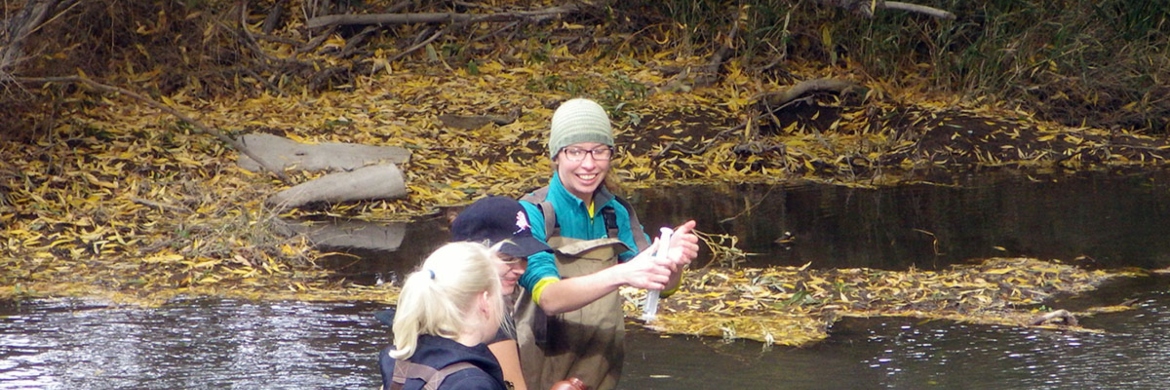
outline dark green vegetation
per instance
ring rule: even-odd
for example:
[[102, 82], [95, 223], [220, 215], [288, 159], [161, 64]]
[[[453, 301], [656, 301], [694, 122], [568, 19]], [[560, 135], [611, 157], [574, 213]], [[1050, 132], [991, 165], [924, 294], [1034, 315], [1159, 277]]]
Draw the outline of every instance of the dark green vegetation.
[[[501, 55], [529, 57], [532, 61], [553, 60], [552, 49], [564, 45], [578, 52], [591, 45], [605, 46], [597, 55], [608, 57], [666, 53], [707, 58], [723, 49], [754, 78], [792, 84], [806, 79], [806, 68], [832, 67], [858, 75], [865, 80], [934, 97], [952, 96], [1035, 112], [1038, 118], [1071, 126], [1135, 130], [1163, 134], [1170, 129], [1170, 3], [1143, 0], [993, 1], [925, 0], [913, 3], [952, 12], [954, 20], [881, 7], [882, 2], [856, 1], [599, 1], [563, 16], [563, 21], [584, 27], [566, 30], [561, 20], [493, 24], [489, 28], [471, 23], [393, 25], [372, 29], [359, 25], [312, 29], [304, 28], [305, 17], [348, 12], [366, 14], [385, 12], [495, 12], [544, 8], [539, 1], [498, 1], [475, 3], [424, 2], [415, 6], [379, 1], [263, 1], [243, 3], [218, 1], [83, 2], [63, 11], [24, 42], [27, 62], [0, 64], [5, 76], [38, 77], [75, 75], [79, 71], [112, 84], [150, 92], [154, 97], [186, 89], [203, 96], [282, 91], [297, 95], [303, 88], [316, 91], [347, 86], [355, 75], [371, 73], [381, 64], [368, 60], [377, 51], [393, 53], [429, 37], [436, 31], [447, 32], [430, 43], [453, 67], [465, 64], [468, 68]], [[36, 91], [23, 90], [6, 77], [3, 103], [7, 137], [24, 137], [69, 105], [60, 87]], [[304, 54], [322, 33], [335, 33], [347, 41], [323, 51], [340, 66], [259, 53], [257, 41], [293, 41]], [[242, 21], [260, 29], [259, 34], [244, 34], [237, 28]], [[8, 3], [5, 15], [19, 15], [23, 2]], [[636, 91], [612, 100], [638, 98]], [[534, 82], [533, 88], [557, 86]], [[405, 56], [402, 61], [416, 61], [418, 56]], [[863, 16], [876, 4], [872, 18]]]

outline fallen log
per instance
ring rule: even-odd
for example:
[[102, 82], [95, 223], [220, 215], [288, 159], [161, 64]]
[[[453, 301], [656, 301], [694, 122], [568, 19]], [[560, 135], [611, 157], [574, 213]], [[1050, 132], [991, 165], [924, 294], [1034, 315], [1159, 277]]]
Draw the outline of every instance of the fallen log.
[[806, 94], [816, 92], [831, 92], [840, 94], [851, 88], [857, 88], [861, 86], [850, 81], [828, 78], [822, 78], [823, 79], [807, 80], [803, 81], [785, 90], [762, 93], [752, 97], [751, 101], [761, 102], [765, 102], [771, 106], [776, 107], [781, 106]]
[[407, 195], [404, 177], [400, 169], [395, 164], [384, 164], [363, 167], [352, 171], [329, 174], [308, 182], [303, 183], [278, 193], [269, 198], [265, 203], [279, 211], [297, 207], [314, 202], [323, 202], [336, 203], [360, 200], [397, 199]]
[[[245, 135], [240, 138], [241, 143], [248, 146], [252, 153], [281, 169], [296, 168], [308, 171], [351, 171], [375, 163], [387, 163], [401, 164], [409, 161], [411, 153], [408, 149], [395, 146], [378, 146], [344, 143], [303, 144], [284, 137], [262, 133]], [[259, 168], [256, 162], [247, 155], [241, 155], [238, 164], [244, 169], [255, 171]]]

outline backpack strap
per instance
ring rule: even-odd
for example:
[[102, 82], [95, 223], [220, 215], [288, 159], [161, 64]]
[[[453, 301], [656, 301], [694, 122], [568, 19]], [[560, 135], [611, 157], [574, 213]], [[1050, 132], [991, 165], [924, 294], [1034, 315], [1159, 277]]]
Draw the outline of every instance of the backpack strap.
[[426, 365], [415, 363], [400, 359], [396, 359], [391, 388], [387, 390], [401, 390], [408, 379], [422, 379], [426, 384], [424, 389], [429, 390], [437, 390], [446, 377], [456, 372], [471, 368], [477, 368], [473, 364], [466, 362], [455, 363], [444, 367], [438, 370]]
[[556, 215], [551, 202], [547, 200], [549, 186], [545, 186], [528, 194], [520, 199], [536, 205], [541, 210], [544, 217], [545, 225], [545, 234], [546, 240], [552, 237], [559, 236], [559, 226], [557, 223]]
[[449, 365], [439, 370], [429, 378], [427, 380], [426, 390], [437, 390], [446, 377], [459, 371], [476, 368], [473, 364], [466, 362], [461, 362]]

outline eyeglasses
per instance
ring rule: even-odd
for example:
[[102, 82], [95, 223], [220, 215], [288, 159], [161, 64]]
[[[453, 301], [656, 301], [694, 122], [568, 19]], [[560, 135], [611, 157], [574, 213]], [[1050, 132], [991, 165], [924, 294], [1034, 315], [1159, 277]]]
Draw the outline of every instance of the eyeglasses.
[[613, 155], [613, 151], [612, 147], [606, 146], [602, 146], [594, 149], [586, 149], [571, 147], [564, 148], [561, 152], [569, 161], [577, 162], [582, 161], [587, 154], [597, 161], [607, 161], [611, 159]]

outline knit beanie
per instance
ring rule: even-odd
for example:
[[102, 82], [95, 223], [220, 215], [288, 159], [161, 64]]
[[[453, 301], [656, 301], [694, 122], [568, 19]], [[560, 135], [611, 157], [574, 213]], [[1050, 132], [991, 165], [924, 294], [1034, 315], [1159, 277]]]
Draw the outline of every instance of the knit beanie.
[[597, 103], [588, 99], [577, 98], [569, 100], [560, 105], [554, 113], [552, 118], [549, 145], [550, 158], [555, 158], [561, 149], [570, 145], [583, 142], [593, 142], [613, 146], [614, 142], [610, 120], [604, 109]]

